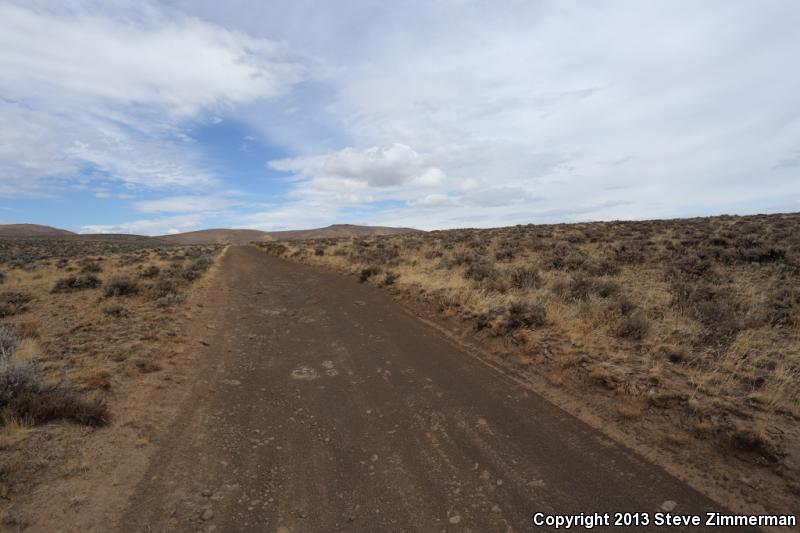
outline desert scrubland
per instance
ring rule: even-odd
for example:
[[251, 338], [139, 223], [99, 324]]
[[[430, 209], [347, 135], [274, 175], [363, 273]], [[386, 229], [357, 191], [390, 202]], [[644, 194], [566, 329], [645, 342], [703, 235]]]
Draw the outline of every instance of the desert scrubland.
[[[33, 238], [0, 240], [0, 417], [0, 515], [4, 527], [24, 529], [26, 523], [10, 507], [42, 485], [83, 474], [94, 465], [86, 464], [86, 439], [95, 429], [107, 427], [128, 415], [119, 407], [146, 376], [156, 376], [168, 365], [184, 337], [178, 323], [184, 313], [185, 302], [197, 281], [211, 268], [222, 246], [167, 246], [145, 238], [128, 238], [115, 240]], [[153, 407], [145, 404], [140, 406], [142, 414]]]
[[493, 229], [465, 229], [405, 235], [258, 244], [267, 252], [290, 260], [332, 268], [355, 276], [362, 282], [385, 288], [415, 311], [454, 334], [457, 339], [477, 347], [482, 358], [545, 394], [568, 410], [592, 419], [593, 423], [732, 505], [797, 512], [800, 495], [800, 320], [800, 215], [781, 215], [519, 226]]

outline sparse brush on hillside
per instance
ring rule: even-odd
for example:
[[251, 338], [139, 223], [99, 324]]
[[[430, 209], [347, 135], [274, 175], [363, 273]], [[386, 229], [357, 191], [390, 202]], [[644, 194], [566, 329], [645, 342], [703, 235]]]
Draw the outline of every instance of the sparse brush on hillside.
[[[297, 261], [330, 266], [357, 275], [362, 282], [391, 287], [395, 294], [426, 302], [443, 315], [465, 322], [479, 339], [506, 339], [496, 350], [519, 351], [522, 357], [505, 357], [503, 364], [514, 366], [519, 359], [526, 362], [519, 371], [558, 376], [549, 383], [578, 388], [596, 384], [625, 400], [618, 405], [624, 423], [659, 412], [676, 414], [674, 421], [691, 434], [698, 423], [708, 429], [699, 436], [711, 436], [734, 451], [749, 450], [757, 460], [778, 464], [800, 416], [800, 274], [800, 214], [741, 217], [726, 216], [703, 219], [520, 226], [482, 230], [455, 230], [385, 237], [258, 244], [269, 253]], [[379, 273], [392, 271], [392, 283], [385, 283]], [[704, 405], [702, 413], [692, 408], [692, 401]], [[768, 427], [769, 431], [750, 432], [754, 426]], [[756, 434], [760, 441], [742, 437]]]

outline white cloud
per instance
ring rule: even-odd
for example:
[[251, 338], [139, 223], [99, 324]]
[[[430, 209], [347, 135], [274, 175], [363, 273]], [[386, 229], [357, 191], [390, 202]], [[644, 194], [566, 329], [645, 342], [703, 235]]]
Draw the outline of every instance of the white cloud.
[[85, 225], [80, 228], [80, 233], [130, 234], [145, 235], [153, 236], [197, 230], [201, 228], [205, 219], [201, 214], [193, 214], [153, 219], [144, 219], [116, 224], [103, 224]]
[[312, 178], [311, 187], [326, 190], [333, 186], [343, 186], [347, 188], [370, 187], [386, 187], [413, 184], [421, 186], [438, 185], [446, 179], [444, 171], [426, 162], [424, 157], [407, 145], [395, 143], [384, 147], [374, 147], [363, 149], [347, 148], [328, 154], [271, 161], [270, 166], [275, 169], [294, 173], [301, 176]]
[[435, 194], [430, 194], [418, 199], [412, 199], [407, 204], [415, 207], [436, 208], [448, 206], [454, 206], [460, 204], [459, 199], [460, 198], [443, 194], [433, 193]]
[[258, 213], [243, 215], [237, 219], [237, 226], [258, 229], [265, 231], [276, 231], [296, 229], [307, 229], [329, 225], [339, 216], [339, 209], [333, 205], [311, 202], [291, 202], [280, 205], [275, 205], [268, 209]]
[[148, 213], [171, 212], [198, 212], [217, 211], [229, 208], [241, 203], [226, 198], [214, 196], [173, 196], [161, 198], [154, 200], [135, 202], [134, 206], [137, 211]]
[[4, 86], [38, 86], [126, 104], [152, 104], [180, 116], [192, 115], [202, 108], [227, 103], [245, 102], [282, 93], [301, 76], [298, 66], [278, 59], [279, 48], [269, 40], [251, 38], [241, 33], [170, 12], [145, 12], [131, 8], [111, 15], [96, 15], [88, 10], [77, 13], [56, 12], [5, 4], [0, 7], [0, 18], [3, 22], [0, 35], [0, 83]]
[[0, 135], [0, 194], [27, 194], [80, 178], [102, 177], [145, 188], [209, 187], [219, 180], [206, 166], [203, 155], [181, 129], [188, 119], [200, 119], [251, 101], [279, 97], [303, 76], [300, 66], [285, 58], [286, 51], [274, 43], [180, 14], [157, 3], [120, 1], [111, 3], [61, 4], [34, 2], [30, 4], [0, 3], [0, 114], [5, 125]]
[[[170, 0], [169, 4], [125, 0], [58, 3], [32, 0], [2, 5], [0, 17], [0, 194], [55, 192], [76, 184], [63, 176], [85, 175], [138, 188], [156, 189], [168, 197], [162, 204], [142, 205], [151, 212], [183, 212], [173, 196], [223, 196], [227, 175], [211, 171], [206, 156], [186, 135], [185, 123], [234, 119], [247, 124], [253, 137], [287, 150], [291, 157], [271, 162], [272, 168], [292, 173], [284, 201], [257, 215], [243, 215], [235, 221], [271, 229], [328, 224], [358, 215], [371, 222], [433, 227], [605, 218], [638, 218], [795, 209], [800, 205], [797, 154], [800, 131], [800, 70], [789, 68], [800, 54], [799, 5], [792, 0], [734, 3], [723, 0], [696, 2], [609, 0], [605, 2], [511, 1], [504, 9], [487, 0], [371, 4], [364, 2]], [[87, 192], [97, 189], [97, 183], [82, 183]], [[246, 192], [261, 192], [262, 181]]]
[[[303, 101], [292, 121], [260, 120], [263, 130], [291, 141], [299, 153], [320, 153], [319, 145], [364, 147], [400, 144], [412, 147], [445, 173], [453, 190], [469, 184], [478, 196], [485, 189], [495, 190], [491, 204], [515, 204], [509, 207], [474, 206], [472, 212], [492, 224], [504, 222], [504, 214], [527, 213], [530, 221], [543, 212], [539, 200], [519, 199], [516, 190], [565, 209], [607, 198], [626, 202], [585, 216], [675, 216], [724, 209], [715, 199], [725, 198], [731, 212], [763, 211], [788, 202], [776, 192], [764, 195], [766, 183], [773, 192], [784, 184], [795, 204], [800, 200], [800, 187], [794, 155], [800, 135], [800, 71], [788, 68], [800, 53], [800, 35], [796, 30], [800, 7], [790, 0], [734, 4], [719, 0], [700, 3], [611, 1], [599, 3], [515, 2], [506, 10], [486, 1], [398, 4], [376, 11], [359, 4], [312, 9], [302, 0], [280, 4], [281, 22], [263, 24], [238, 20], [228, 3], [223, 15], [208, 2], [193, 0], [185, 8], [280, 37], [296, 48], [319, 58], [324, 67], [318, 75], [329, 89], [316, 92], [317, 100]], [[376, 194], [381, 200], [391, 195], [411, 206], [432, 194], [448, 194], [447, 185], [432, 191], [418, 187]], [[320, 157], [298, 161], [290, 170], [318, 176], [326, 175]], [[450, 206], [442, 216], [462, 217], [458, 206]], [[356, 185], [346, 181], [327, 181], [325, 188]], [[364, 29], [354, 39], [348, 31], [353, 26]], [[421, 222], [429, 222], [428, 213], [419, 215]]]

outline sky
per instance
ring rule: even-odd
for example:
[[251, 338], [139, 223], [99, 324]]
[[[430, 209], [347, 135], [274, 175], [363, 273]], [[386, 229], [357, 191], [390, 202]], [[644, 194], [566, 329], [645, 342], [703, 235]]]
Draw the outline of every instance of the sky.
[[29, 222], [82, 231], [156, 235], [216, 227], [274, 230], [311, 228], [336, 223], [406, 226], [427, 229], [620, 219], [642, 219], [800, 211], [800, 3], [795, 0], [651, 0], [557, 0], [462, 0], [313, 2], [304, 0], [40, 1], [0, 1], [0, 223]]

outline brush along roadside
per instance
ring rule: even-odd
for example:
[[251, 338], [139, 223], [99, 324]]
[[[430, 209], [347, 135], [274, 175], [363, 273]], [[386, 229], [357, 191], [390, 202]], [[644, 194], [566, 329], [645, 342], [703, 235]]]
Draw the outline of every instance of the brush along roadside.
[[268, 253], [293, 261], [329, 267], [356, 277], [359, 281], [382, 287], [480, 344], [508, 372], [559, 391], [567, 408], [591, 410], [629, 442], [642, 442], [658, 460], [682, 464], [702, 477], [727, 478], [736, 487], [735, 500], [784, 511], [796, 502], [800, 469], [800, 275], [800, 215], [773, 215], [636, 222], [619, 222], [441, 231], [397, 236], [257, 244]]

